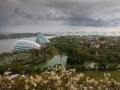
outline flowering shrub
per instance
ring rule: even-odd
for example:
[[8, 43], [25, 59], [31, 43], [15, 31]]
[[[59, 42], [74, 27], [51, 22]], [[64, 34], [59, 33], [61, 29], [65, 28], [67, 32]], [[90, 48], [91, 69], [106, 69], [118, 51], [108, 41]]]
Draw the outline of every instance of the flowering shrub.
[[17, 77], [13, 78], [12, 79], [10, 75], [8, 75], [12, 72], [5, 72], [4, 75], [0, 76], [0, 90], [120, 90], [120, 83], [114, 80], [115, 79], [110, 79], [110, 74], [108, 73], [109, 74], [104, 73], [104, 77], [103, 81], [102, 79], [98, 81], [94, 80], [94, 78], [85, 77], [85, 75], [81, 73], [80, 74], [76, 74], [75, 71], [75, 69], [71, 69], [67, 70], [66, 69], [64, 66], [60, 66], [56, 65], [51, 71], [46, 71], [39, 75], [30, 75], [32, 76], [27, 75], [23, 77], [22, 78], [19, 74]]

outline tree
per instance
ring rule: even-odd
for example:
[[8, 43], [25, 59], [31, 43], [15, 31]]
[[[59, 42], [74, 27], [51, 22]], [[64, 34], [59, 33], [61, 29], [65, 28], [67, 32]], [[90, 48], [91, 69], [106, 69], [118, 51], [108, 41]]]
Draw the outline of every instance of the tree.
[[100, 62], [98, 66], [99, 70], [105, 70], [106, 68], [106, 62]]
[[102, 41], [103, 41], [107, 38], [103, 37], [98, 38]]

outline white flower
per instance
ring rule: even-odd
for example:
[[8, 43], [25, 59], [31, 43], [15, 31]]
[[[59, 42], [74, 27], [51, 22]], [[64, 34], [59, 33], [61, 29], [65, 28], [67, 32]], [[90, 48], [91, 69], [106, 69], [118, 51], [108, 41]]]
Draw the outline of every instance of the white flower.
[[30, 80], [34, 80], [35, 79], [31, 76], [30, 75]]
[[98, 89], [101, 90], [101, 86], [98, 86]]
[[33, 81], [31, 81], [31, 84], [35, 87], [38, 85]]
[[29, 83], [29, 79], [28, 78], [24, 81], [27, 83]]
[[8, 71], [6, 72], [4, 72], [5, 77], [6, 76], [10, 76], [8, 75], [12, 73]]
[[88, 90], [87, 87], [82, 87], [85, 89], [83, 90]]
[[72, 85], [70, 85], [70, 90], [77, 90], [77, 88]]
[[120, 87], [120, 83], [119, 82], [115, 83]]
[[57, 81], [60, 79], [58, 76], [55, 76], [51, 77], [52, 80]]
[[100, 81], [101, 82], [103, 82], [102, 78]]
[[29, 89], [30, 86], [29, 86], [25, 84], [25, 89]]
[[93, 90], [93, 87], [91, 86], [88, 88], [91, 90]]
[[105, 88], [105, 90], [110, 90], [107, 88]]
[[15, 83], [12, 79], [11, 84], [15, 85]]
[[7, 69], [10, 70], [11, 70], [11, 68]]
[[39, 83], [42, 79], [42, 77], [37, 75], [36, 76], [35, 82]]
[[110, 76], [109, 72], [108, 74], [107, 74], [109, 78]]
[[7, 87], [10, 89], [11, 87], [12, 86]]
[[7, 78], [10, 82], [12, 80], [11, 77], [7, 77]]
[[51, 71], [51, 75], [53, 75], [53, 76], [57, 74], [53, 71]]

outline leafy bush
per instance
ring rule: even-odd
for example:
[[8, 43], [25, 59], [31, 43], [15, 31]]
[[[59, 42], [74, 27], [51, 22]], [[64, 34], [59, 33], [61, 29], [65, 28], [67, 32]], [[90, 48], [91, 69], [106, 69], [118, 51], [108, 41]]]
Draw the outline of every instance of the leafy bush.
[[4, 75], [0, 76], [0, 84], [1, 90], [120, 90], [120, 83], [114, 80], [115, 79], [110, 79], [110, 75], [109, 73], [107, 74], [104, 73], [104, 79], [98, 80], [97, 81], [93, 78], [85, 77], [85, 75], [81, 73], [79, 74], [75, 73], [75, 69], [71, 69], [67, 70], [66, 69], [64, 66], [60, 66], [56, 65], [51, 71], [46, 71], [39, 75], [29, 75], [23, 76], [17, 75], [17, 77], [13, 78], [10, 75], [11, 72], [9, 71], [5, 72]]

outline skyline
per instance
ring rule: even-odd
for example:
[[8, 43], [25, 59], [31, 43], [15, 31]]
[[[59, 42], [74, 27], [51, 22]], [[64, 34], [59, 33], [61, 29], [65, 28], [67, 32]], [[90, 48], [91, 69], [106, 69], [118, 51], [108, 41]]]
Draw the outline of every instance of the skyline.
[[75, 32], [83, 31], [86, 32], [105, 32], [120, 31], [120, 11], [119, 13], [120, 7], [120, 1], [118, 0], [93, 0], [33, 0], [0, 0], [0, 32]]

